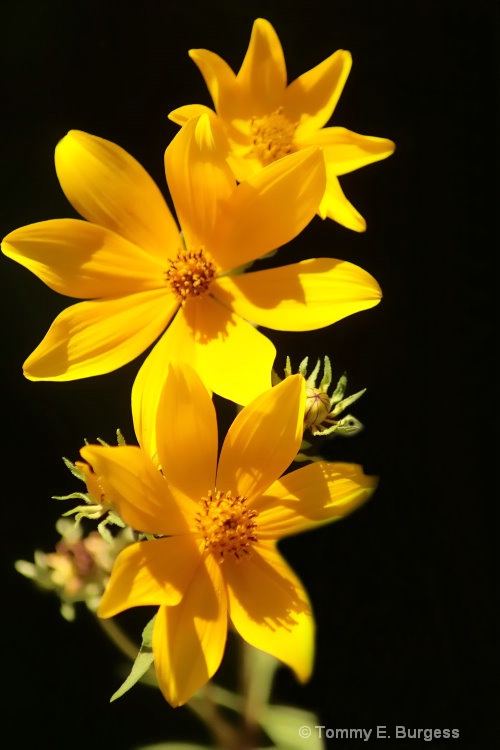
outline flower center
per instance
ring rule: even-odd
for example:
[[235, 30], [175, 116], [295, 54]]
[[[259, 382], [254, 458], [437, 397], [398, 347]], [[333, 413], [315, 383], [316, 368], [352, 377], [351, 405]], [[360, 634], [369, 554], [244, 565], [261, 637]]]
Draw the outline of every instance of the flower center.
[[306, 403], [304, 421], [304, 428], [311, 428], [318, 427], [328, 415], [331, 408], [330, 399], [327, 393], [311, 386], [306, 386]]
[[182, 304], [190, 297], [204, 295], [208, 290], [210, 285], [216, 274], [216, 268], [202, 247], [198, 252], [179, 250], [174, 260], [168, 259], [168, 267], [165, 273], [165, 280]]
[[205, 548], [211, 551], [221, 563], [231, 554], [238, 560], [250, 554], [253, 543], [258, 542], [255, 534], [257, 526], [255, 520], [257, 512], [247, 507], [245, 497], [233, 497], [231, 492], [209, 491], [207, 497], [202, 498], [201, 511], [197, 514], [196, 521], [199, 531], [204, 538]]
[[294, 134], [298, 123], [292, 123], [283, 113], [283, 107], [280, 106], [277, 110], [260, 118], [252, 117], [251, 124], [253, 151], [260, 161], [265, 166], [278, 159], [291, 153], [296, 151], [293, 141]]

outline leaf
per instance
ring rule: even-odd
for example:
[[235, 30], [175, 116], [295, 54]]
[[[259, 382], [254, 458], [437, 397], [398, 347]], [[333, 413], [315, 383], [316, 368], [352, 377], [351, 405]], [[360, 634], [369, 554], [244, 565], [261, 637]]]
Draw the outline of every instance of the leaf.
[[325, 746], [315, 727], [319, 725], [319, 719], [311, 712], [291, 706], [277, 705], [268, 705], [262, 714], [258, 721], [269, 737], [280, 750], [324, 750]]
[[141, 647], [128, 676], [117, 691], [110, 697], [110, 703], [123, 696], [129, 690], [145, 675], [153, 664], [152, 637], [155, 615], [147, 624], [143, 630], [142, 635], [142, 642]]

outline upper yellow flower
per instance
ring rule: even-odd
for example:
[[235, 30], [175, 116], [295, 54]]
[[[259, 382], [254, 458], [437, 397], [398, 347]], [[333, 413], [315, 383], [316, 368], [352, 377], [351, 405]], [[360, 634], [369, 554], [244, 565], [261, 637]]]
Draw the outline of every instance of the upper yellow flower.
[[62, 311], [44, 338], [24, 364], [25, 375], [32, 380], [69, 380], [110, 372], [135, 358], [166, 331], [143, 365], [142, 373], [148, 382], [174, 358], [192, 363], [211, 390], [242, 405], [269, 386], [275, 350], [270, 341], [247, 321], [270, 328], [299, 331], [322, 327], [378, 303], [381, 295], [377, 282], [359, 267], [327, 257], [235, 277], [228, 272], [271, 251], [294, 238], [313, 217], [325, 183], [325, 170], [319, 149], [310, 148], [274, 164], [238, 185], [225, 161], [206, 114], [182, 128], [166, 150], [165, 161], [167, 179], [182, 231], [181, 235], [165, 201], [152, 179], [129, 154], [109, 141], [73, 130], [56, 147], [56, 169], [62, 188], [73, 206], [87, 221], [72, 219], [49, 220], [12, 231], [2, 242], [2, 252], [30, 269], [55, 291], [77, 298], [89, 298]]
[[[88, 445], [81, 449], [81, 456], [90, 464], [125, 521], [135, 529], [161, 538], [128, 545], [119, 555], [97, 613], [106, 619], [135, 606], [159, 606], [153, 633], [153, 653], [158, 681], [165, 698], [174, 706], [185, 703], [217, 671], [223, 655], [229, 620], [243, 639], [292, 667], [300, 681], [308, 680], [312, 669], [314, 646], [314, 621], [306, 590], [277, 550], [277, 540], [340, 518], [356, 508], [373, 493], [377, 478], [366, 476], [358, 465], [317, 462], [282, 476], [297, 454], [302, 440], [305, 398], [304, 378], [295, 374], [262, 394], [238, 414], [227, 434], [218, 460], [217, 415], [210, 396], [194, 370], [171, 363], [155, 416], [157, 457], [151, 460], [148, 442], [139, 431], [137, 435], [141, 447]], [[133, 414], [136, 424], [146, 422]]]
[[[224, 60], [212, 52], [202, 49], [190, 50], [189, 54], [201, 71], [212, 98], [216, 112], [225, 126], [229, 147], [228, 162], [238, 180], [243, 180], [266, 165], [282, 157], [313, 145], [322, 147], [328, 180], [317, 212], [323, 218], [328, 217], [354, 231], [364, 231], [367, 223], [345, 196], [340, 186], [338, 177], [389, 156], [395, 149], [394, 143], [388, 139], [362, 135], [340, 127], [324, 127], [331, 117], [347, 79], [352, 63], [350, 52], [339, 50], [288, 85], [284, 55], [278, 36], [269, 22], [259, 17], [254, 23], [248, 49], [238, 74], [234, 73]], [[169, 116], [175, 123], [184, 124], [189, 118], [209, 109], [201, 105], [187, 105], [172, 111]]]

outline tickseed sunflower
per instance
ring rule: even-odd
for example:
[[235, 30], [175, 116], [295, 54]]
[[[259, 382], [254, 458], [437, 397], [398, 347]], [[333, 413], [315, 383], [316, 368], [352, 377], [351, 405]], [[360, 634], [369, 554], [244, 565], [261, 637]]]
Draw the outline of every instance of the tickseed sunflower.
[[[220, 56], [206, 49], [191, 49], [189, 55], [200, 69], [213, 101], [215, 110], [225, 128], [229, 146], [228, 162], [238, 180], [243, 180], [273, 161], [312, 145], [321, 146], [327, 170], [327, 183], [317, 212], [323, 218], [330, 218], [349, 229], [360, 232], [366, 230], [366, 222], [342, 192], [338, 177], [385, 158], [393, 153], [395, 145], [391, 140], [359, 134], [341, 127], [324, 127], [332, 115], [345, 85], [352, 63], [351, 53], [342, 49], [337, 51], [288, 85], [285, 59], [280, 41], [272, 25], [265, 19], [259, 18], [254, 22], [248, 49], [237, 75]], [[197, 104], [182, 106], [169, 113], [170, 120], [182, 125], [191, 117], [207, 111], [207, 107]]]
[[106, 495], [110, 495], [123, 520], [135, 529], [156, 537], [129, 545], [118, 556], [98, 610], [99, 617], [110, 618], [131, 607], [157, 605], [152, 642], [156, 673], [163, 695], [172, 706], [182, 705], [216, 673], [223, 655], [229, 622], [246, 642], [274, 656], [293, 669], [299, 681], [307, 681], [312, 671], [314, 644], [314, 620], [306, 591], [277, 549], [277, 540], [346, 516], [370, 496], [376, 485], [376, 477], [366, 476], [358, 465], [317, 462], [284, 475], [301, 445], [305, 403], [305, 381], [301, 375], [293, 375], [264, 392], [238, 413], [227, 433], [219, 457], [216, 412], [210, 396], [197, 374], [188, 366], [172, 362], [162, 390], [155, 423], [157, 455], [152, 461], [142, 435], [137, 435], [139, 446], [86, 445], [80, 453], [96, 473]]
[[163, 334], [143, 364], [142, 374], [149, 383], [153, 371], [164, 371], [169, 360], [180, 359], [192, 364], [212, 391], [243, 405], [271, 384], [271, 370], [276, 348], [254, 325], [296, 332], [323, 327], [353, 313], [376, 305], [382, 296], [378, 284], [368, 273], [353, 264], [329, 258], [312, 259], [278, 268], [235, 276], [230, 273], [296, 237], [312, 218], [325, 184], [325, 168], [319, 149], [311, 148], [275, 163], [238, 185], [224, 158], [223, 149], [206, 114], [191, 120], [170, 143], [165, 155], [167, 181], [181, 227], [181, 233], [154, 181], [128, 153], [109, 141], [78, 131], [71, 131], [57, 145], [55, 159], [57, 175], [68, 200], [86, 220], [56, 219], [25, 226], [10, 233], [2, 242], [3, 253], [31, 270], [55, 292], [86, 300], [68, 307], [56, 318], [43, 340], [23, 365], [28, 379], [64, 381], [107, 373], [132, 360]]

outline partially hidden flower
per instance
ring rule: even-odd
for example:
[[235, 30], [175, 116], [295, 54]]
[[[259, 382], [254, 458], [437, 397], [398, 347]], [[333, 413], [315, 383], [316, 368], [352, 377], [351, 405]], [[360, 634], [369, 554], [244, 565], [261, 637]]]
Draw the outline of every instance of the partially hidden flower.
[[86, 535], [81, 525], [77, 525], [68, 519], [62, 518], [56, 523], [56, 528], [61, 537], [52, 552], [34, 551], [34, 561], [18, 560], [15, 565], [17, 571], [34, 582], [41, 589], [55, 593], [60, 599], [60, 611], [65, 620], [72, 621], [75, 617], [75, 604], [83, 602], [91, 612], [96, 612], [104, 590], [109, 580], [112, 567], [119, 552], [134, 540], [130, 528], [121, 529], [116, 535], [106, 540], [95, 530]]
[[242, 405], [270, 386], [275, 347], [254, 325], [283, 330], [303, 331], [326, 326], [350, 314], [377, 305], [382, 293], [374, 277], [353, 264], [325, 257], [237, 276], [229, 274], [293, 239], [311, 221], [325, 184], [325, 169], [320, 151], [312, 147], [275, 163], [238, 185], [224, 158], [224, 147], [207, 114], [191, 120], [172, 141], [164, 154], [167, 180], [181, 228], [180, 232], [159, 190], [149, 175], [127, 152], [109, 141], [78, 131], [72, 131], [59, 142], [55, 155], [57, 175], [68, 200], [86, 220], [56, 219], [25, 226], [10, 233], [1, 244], [4, 253], [33, 272], [54, 291], [83, 300], [60, 312], [41, 343], [23, 364], [28, 379], [64, 381], [107, 373], [131, 361], [159, 339], [142, 366], [143, 376], [148, 381], [165, 372], [168, 362], [177, 359], [191, 363], [211, 390]]
[[[327, 173], [326, 186], [317, 211], [322, 218], [328, 217], [349, 229], [360, 232], [366, 230], [366, 221], [343, 194], [338, 177], [385, 158], [393, 153], [395, 145], [391, 140], [359, 134], [340, 126], [325, 127], [335, 109], [351, 69], [352, 59], [348, 51], [338, 50], [319, 64], [288, 84], [285, 60], [281, 43], [272, 25], [265, 19], [259, 18], [254, 22], [248, 49], [237, 75], [218, 54], [204, 49], [193, 49], [188, 52], [200, 70], [213, 100], [215, 110], [225, 128], [229, 146], [228, 161], [238, 180], [243, 180], [269, 163], [313, 145], [322, 147]], [[169, 113], [170, 120], [182, 125], [191, 117], [208, 110], [204, 105], [184, 105]]]
[[314, 620], [306, 590], [277, 549], [278, 540], [338, 519], [353, 511], [373, 493], [377, 478], [365, 475], [360, 466], [341, 463], [318, 462], [285, 474], [302, 442], [306, 385], [301, 375], [294, 375], [261, 394], [239, 413], [226, 434], [219, 458], [216, 413], [210, 395], [196, 373], [189, 366], [172, 363], [165, 381], [155, 418], [155, 457], [151, 459], [148, 440], [138, 433], [139, 447], [86, 445], [80, 453], [98, 475], [104, 488], [113, 498], [122, 518], [134, 529], [156, 537], [130, 545], [118, 556], [97, 614], [108, 619], [129, 608], [140, 606], [157, 606], [152, 642], [155, 668], [161, 691], [173, 707], [184, 703], [215, 674], [223, 656], [229, 622], [247, 643], [273, 656], [291, 668], [301, 682], [311, 677], [314, 649]]

